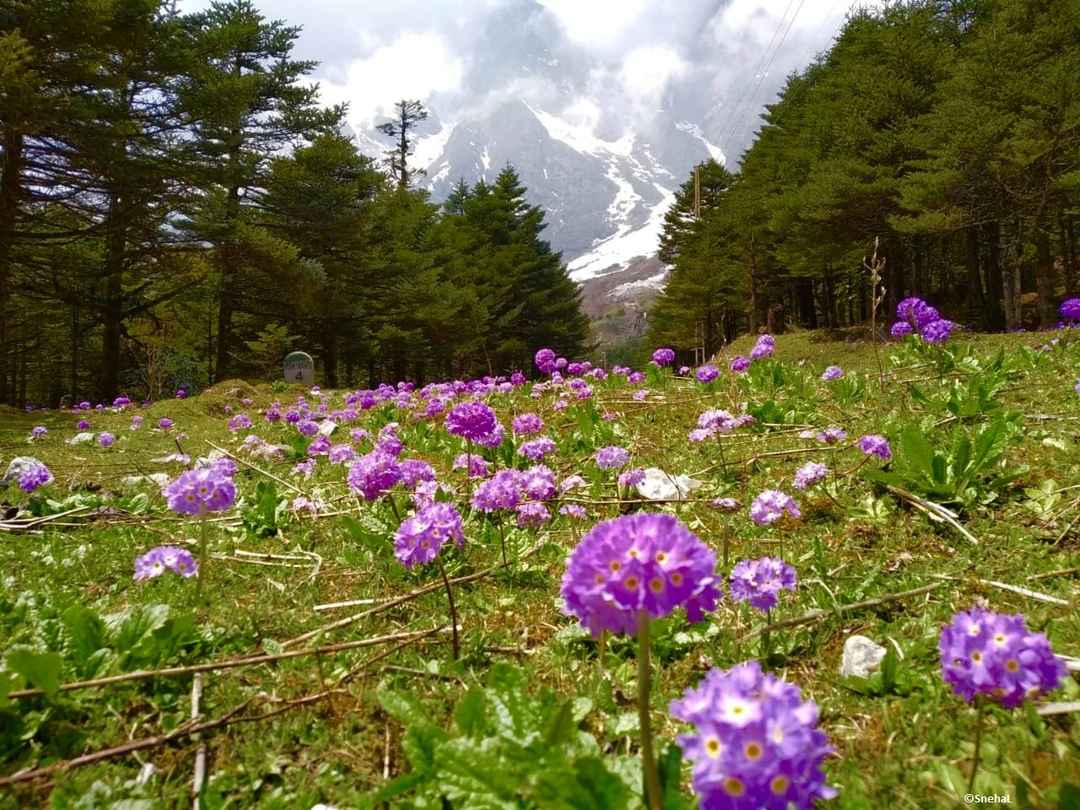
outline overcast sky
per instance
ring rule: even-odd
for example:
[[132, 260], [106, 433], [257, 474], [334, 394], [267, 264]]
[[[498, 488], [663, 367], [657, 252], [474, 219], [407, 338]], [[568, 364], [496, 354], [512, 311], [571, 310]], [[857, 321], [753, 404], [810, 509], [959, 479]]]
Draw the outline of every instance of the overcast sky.
[[[316, 75], [327, 102], [349, 101], [349, 122], [358, 130], [399, 98], [429, 99], [442, 119], [459, 119], [473, 107], [507, 96], [525, 96], [548, 109], [617, 136], [614, 131], [671, 105], [725, 139], [736, 118], [749, 123], [790, 71], [802, 68], [831, 43], [853, 0], [302, 0], [254, 0], [266, 15], [303, 27], [296, 55], [321, 61]], [[179, 0], [182, 12], [208, 6], [209, 0]], [[543, 63], [526, 68], [513, 62], [540, 58]], [[536, 43], [542, 41], [550, 51], [539, 56]]]

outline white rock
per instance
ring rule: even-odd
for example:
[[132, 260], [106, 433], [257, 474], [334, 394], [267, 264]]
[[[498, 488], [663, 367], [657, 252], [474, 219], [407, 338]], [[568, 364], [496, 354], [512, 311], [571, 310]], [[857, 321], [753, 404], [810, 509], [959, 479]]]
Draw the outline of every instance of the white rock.
[[40, 465], [40, 461], [33, 457], [20, 457], [15, 458], [10, 462], [6, 472], [0, 482], [6, 484], [19, 479], [23, 474]]
[[157, 770], [153, 763], [148, 762], [143, 764], [135, 781], [137, 786], [145, 786], [152, 778], [156, 774]]
[[845, 642], [840, 669], [841, 677], [853, 676], [865, 678], [878, 669], [879, 665], [886, 654], [886, 649], [865, 636], [852, 635]]
[[654, 467], [645, 469], [645, 478], [637, 487], [638, 494], [647, 499], [654, 500], [685, 500], [689, 493], [701, 486], [702, 482], [685, 475], [673, 475]]
[[319, 424], [318, 431], [319, 434], [325, 437], [329, 437], [336, 429], [338, 425], [332, 420], [328, 419], [323, 421]]
[[80, 432], [66, 442], [70, 445], [77, 445], [91, 443], [94, 441], [95, 435], [93, 432]]

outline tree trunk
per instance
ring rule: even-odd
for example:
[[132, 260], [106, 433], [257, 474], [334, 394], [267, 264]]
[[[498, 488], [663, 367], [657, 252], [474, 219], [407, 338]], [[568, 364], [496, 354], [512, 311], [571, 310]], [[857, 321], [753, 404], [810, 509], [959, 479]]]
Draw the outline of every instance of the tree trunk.
[[9, 333], [8, 316], [10, 310], [12, 256], [18, 207], [21, 196], [23, 135], [8, 126], [3, 133], [3, 160], [0, 177], [0, 403], [12, 403], [14, 399], [14, 384], [8, 389], [10, 345], [11, 337]]
[[800, 325], [808, 329], [817, 329], [818, 325], [815, 301], [814, 302], [813, 279], [806, 278], [795, 281], [795, 297]]
[[982, 329], [987, 330], [994, 329], [991, 312], [987, 309], [980, 270], [980, 253], [979, 234], [977, 228], [973, 226], [966, 229], [967, 265], [967, 284], [966, 309], [969, 318], [979, 324]]
[[987, 305], [986, 310], [988, 328], [993, 331], [1002, 331], [1007, 328], [1006, 310], [1002, 305], [1007, 303], [1004, 279], [1001, 263], [1000, 226], [997, 221], [985, 223], [983, 227], [984, 235], [988, 245], [988, 253], [986, 270], [987, 284]]
[[101, 396], [107, 401], [117, 396], [119, 384], [123, 283], [125, 264], [126, 235], [123, 223], [123, 198], [118, 191], [111, 195], [106, 222], [105, 293], [101, 314], [104, 328], [102, 361]]
[[339, 365], [337, 323], [331, 319], [326, 322], [323, 340], [324, 385], [328, 388], [335, 389], [339, 387], [338, 378], [338, 363]]
[[1076, 282], [1076, 274], [1077, 270], [1076, 263], [1077, 258], [1072, 215], [1059, 212], [1059, 224], [1063, 246], [1062, 250], [1065, 290], [1065, 295], [1070, 296], [1076, 293], [1077, 289]]
[[1049, 227], [1036, 227], [1036, 284], [1039, 300], [1039, 317], [1040, 327], [1044, 329], [1052, 329], [1058, 320], [1057, 295], [1057, 271], [1051, 247]]

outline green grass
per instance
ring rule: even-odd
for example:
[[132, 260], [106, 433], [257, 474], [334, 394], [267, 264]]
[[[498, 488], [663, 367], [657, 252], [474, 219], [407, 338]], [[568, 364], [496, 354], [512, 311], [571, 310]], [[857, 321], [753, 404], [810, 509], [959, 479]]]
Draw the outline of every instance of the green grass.
[[[560, 451], [549, 463], [562, 475], [580, 471], [592, 480], [587, 499], [610, 501], [611, 485], [587, 460], [596, 447], [615, 443], [633, 450], [634, 464], [694, 475], [704, 483], [691, 502], [666, 505], [712, 547], [729, 537], [732, 561], [781, 552], [799, 571], [800, 587], [781, 601], [776, 620], [823, 607], [826, 618], [773, 634], [774, 669], [816, 701], [836, 754], [826, 762], [828, 781], [841, 791], [831, 808], [959, 807], [971, 766], [975, 713], [940, 680], [937, 648], [939, 629], [955, 612], [983, 599], [997, 611], [1019, 612], [1064, 655], [1080, 656], [1080, 523], [1080, 460], [1079, 343], [1035, 352], [1051, 335], [965, 337], [953, 345], [952, 365], [936, 366], [909, 351], [883, 346], [879, 361], [869, 345], [802, 333], [777, 338], [777, 360], [736, 381], [726, 371], [711, 388], [666, 376], [649, 382], [650, 400], [635, 403], [621, 379], [596, 385], [594, 401], [617, 419], [592, 419], [581, 403], [555, 413], [551, 394], [535, 401], [520, 393], [493, 398], [502, 420], [531, 409], [541, 412]], [[0, 456], [33, 455], [47, 463], [58, 479], [42, 496], [0, 489], [0, 501], [44, 516], [80, 506], [85, 510], [24, 531], [0, 531], [0, 649], [53, 650], [64, 660], [60, 680], [277, 651], [284, 642], [364, 607], [315, 612], [318, 604], [354, 599], [388, 599], [439, 581], [435, 568], [406, 571], [392, 556], [393, 515], [387, 503], [361, 504], [344, 486], [344, 468], [322, 461], [310, 482], [290, 476], [291, 460], [252, 462], [325, 502], [324, 517], [279, 512], [275, 531], [257, 531], [256, 487], [277, 502], [298, 494], [267, 476], [242, 466], [237, 478], [241, 501], [224, 522], [212, 523], [207, 605], [196, 603], [193, 583], [172, 577], [133, 583], [133, 558], [156, 544], [196, 543], [199, 526], [170, 514], [155, 486], [121, 484], [125, 476], [183, 469], [153, 461], [180, 448], [194, 457], [210, 452], [209, 441], [235, 452], [245, 432], [229, 434], [225, 406], [251, 414], [258, 436], [281, 443], [296, 431], [269, 425], [256, 412], [278, 398], [287, 406], [300, 390], [224, 383], [200, 397], [151, 405], [142, 430], [130, 431], [130, 413], [93, 413], [91, 431], [109, 430], [121, 438], [113, 448], [66, 445], [77, 419], [71, 413], [0, 413]], [[449, 725], [451, 707], [501, 661], [522, 667], [532, 693], [547, 687], [567, 698], [591, 699], [582, 722], [609, 761], [625, 768], [636, 751], [634, 647], [620, 639], [609, 644], [608, 680], [599, 675], [596, 645], [559, 611], [557, 597], [565, 556], [591, 521], [617, 514], [619, 505], [600, 502], [583, 525], [559, 517], [543, 530], [509, 530], [511, 549], [532, 554], [511, 568], [455, 588], [463, 629], [463, 660], [453, 664], [447, 633], [402, 648], [347, 680], [327, 700], [290, 708], [285, 703], [331, 686], [382, 646], [205, 674], [202, 716], [215, 719], [248, 700], [247, 716], [283, 709], [271, 719], [235, 724], [207, 734], [209, 780], [203, 807], [364, 807], [369, 794], [409, 768], [405, 730], [375, 697], [379, 685], [411, 694], [438, 724]], [[0, 710], [0, 774], [7, 775], [174, 729], [190, 717], [191, 677], [177, 675], [22, 700]], [[864, 478], [858, 448], [826, 449], [790, 426], [843, 426], [851, 437], [884, 432], [897, 450], [904, 428], [917, 427], [935, 449], [986, 429], [1007, 413], [1001, 457], [949, 505], [979, 542], [974, 545]], [[989, 711], [977, 793], [1008, 795], [1013, 806], [1069, 807], [1069, 785], [1080, 785], [1080, 712], [1044, 717], [1023, 709]], [[188, 807], [197, 740], [186, 739], [0, 791], [0, 807]], [[702, 624], [690, 627], [680, 615], [657, 623], [653, 727], [662, 744], [680, 732], [666, 706], [713, 666], [726, 667], [758, 655], [761, 618], [727, 600]], [[112, 643], [96, 663], [79, 653], [69, 625], [82, 608], [104, 617], [149, 605], [167, 605], [171, 618], [130, 646]], [[436, 590], [318, 638], [328, 644], [447, 624], [446, 593]], [[358, 423], [374, 432], [388, 420], [400, 420], [406, 456], [427, 458], [445, 480], [463, 487], [448, 461], [464, 448], [443, 431], [385, 407], [366, 412]], [[844, 640], [857, 632], [901, 651], [894, 682], [842, 683], [837, 671]], [[715, 443], [693, 444], [686, 439], [702, 410], [747, 406], [769, 416], [770, 426], [726, 436], [722, 460]], [[450, 576], [471, 574], [499, 562], [498, 533], [474, 514], [466, 523], [467, 550], [446, 556]], [[746, 516], [751, 499], [768, 487], [798, 495], [804, 518], [780, 528], [758, 528]], [[953, 388], [996, 378], [991, 407], [955, 415], [944, 404]], [[794, 493], [794, 469], [809, 460], [824, 461], [836, 473], [829, 492]], [[927, 594], [840, 614], [832, 608], [937, 583]], [[1023, 586], [1069, 604], [1051, 603], [986, 585], [987, 579]], [[708, 507], [710, 497], [738, 497], [744, 508], [729, 516]], [[845, 381], [824, 385], [817, 377], [832, 362], [847, 369]], [[1053, 700], [1080, 700], [1075, 674]], [[34, 424], [47, 425], [50, 436], [32, 446], [25, 440]], [[254, 560], [237, 550], [295, 556], [295, 560]], [[166, 414], [177, 422], [171, 434], [151, 429]], [[156, 770], [143, 785], [136, 779], [145, 763]], [[1002, 470], [1016, 477], [994, 484]]]

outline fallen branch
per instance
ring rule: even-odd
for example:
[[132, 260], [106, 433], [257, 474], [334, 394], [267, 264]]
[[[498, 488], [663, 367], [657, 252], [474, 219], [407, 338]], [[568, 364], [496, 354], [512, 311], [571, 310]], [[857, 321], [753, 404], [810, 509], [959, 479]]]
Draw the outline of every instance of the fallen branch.
[[[259, 655], [221, 661], [151, 670], [142, 670], [111, 676], [63, 684], [58, 689], [62, 692], [107, 686], [119, 683], [163, 677], [177, 676], [257, 665], [293, 658], [346, 651], [406, 639], [411, 641], [437, 632], [439, 628], [428, 630], [400, 633], [274, 654]], [[9, 699], [25, 698], [44, 695], [45, 690], [38, 688], [11, 691], [8, 695]]]
[[[1054, 596], [1022, 587], [994, 580], [983, 579], [976, 577], [975, 581], [983, 585], [1018, 594], [1045, 603], [1068, 607], [1071, 604], [1067, 601]], [[945, 575], [935, 574], [935, 578], [948, 581], [957, 581], [961, 578]]]
[[[194, 764], [192, 786], [192, 810], [200, 810], [200, 800], [206, 777], [206, 742], [199, 737], [195, 737], [199, 743]], [[202, 674], [198, 673], [193, 678], [191, 702], [191, 722], [196, 723], [200, 716], [200, 707], [202, 691]]]
[[[920, 595], [929, 593], [941, 587], [945, 583], [935, 583], [914, 589], [838, 606], [833, 609], [814, 609], [800, 616], [769, 623], [768, 628], [772, 630], [812, 623], [829, 617]], [[763, 633], [764, 627], [750, 632], [745, 638], [753, 638]]]
[[955, 514], [950, 510], [938, 504], [920, 497], [902, 488], [889, 484], [884, 484], [885, 489], [903, 500], [908, 502], [931, 518], [947, 523], [972, 544], [979, 545], [978, 539], [960, 523]]

